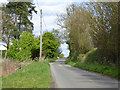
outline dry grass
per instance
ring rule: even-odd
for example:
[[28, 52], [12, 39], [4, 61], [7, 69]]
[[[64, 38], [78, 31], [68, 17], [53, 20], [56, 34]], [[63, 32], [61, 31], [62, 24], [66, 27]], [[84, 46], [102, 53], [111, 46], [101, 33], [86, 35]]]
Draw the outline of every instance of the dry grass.
[[18, 69], [19, 63], [14, 61], [7, 60], [3, 60], [2, 63], [2, 76], [4, 77], [8, 76], [8, 75], [13, 73], [17, 71]]
[[16, 61], [5, 60], [5, 58], [2, 62], [2, 77], [6, 77], [11, 74], [17, 71], [23, 67], [31, 63], [27, 61], [25, 61], [20, 63]]

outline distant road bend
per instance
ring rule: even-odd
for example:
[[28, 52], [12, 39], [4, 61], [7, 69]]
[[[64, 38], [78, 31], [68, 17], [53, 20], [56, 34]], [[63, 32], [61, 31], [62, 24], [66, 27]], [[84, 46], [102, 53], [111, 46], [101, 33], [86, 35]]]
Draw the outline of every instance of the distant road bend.
[[65, 60], [64, 59], [60, 59], [55, 62], [54, 63], [50, 63], [52, 76], [55, 82], [55, 88], [118, 88], [118, 81], [119, 80], [115, 79], [109, 77], [94, 73], [86, 71], [87, 70], [83, 70], [78, 68], [71, 67], [70, 65], [66, 65], [65, 62]]

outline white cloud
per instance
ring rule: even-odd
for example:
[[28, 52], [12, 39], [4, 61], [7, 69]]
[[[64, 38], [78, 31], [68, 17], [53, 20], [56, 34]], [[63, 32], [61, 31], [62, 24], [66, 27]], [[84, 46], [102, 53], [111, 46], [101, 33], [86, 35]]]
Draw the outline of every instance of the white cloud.
[[0, 0], [0, 3], [7, 3], [9, 1], [5, 0]]
[[62, 50], [62, 52], [66, 58], [67, 57], [69, 56], [69, 52], [71, 52], [67, 49], [68, 45], [65, 43], [63, 44], [61, 44]]
[[[40, 9], [42, 9], [43, 16], [43, 20], [44, 19], [42, 23], [43, 31], [44, 32], [45, 32], [47, 28], [48, 31], [51, 31], [54, 27], [55, 29], [59, 28], [59, 27], [56, 22], [57, 18], [57, 14], [65, 13], [66, 7], [72, 3], [69, 1], [73, 1], [72, 0], [65, 2], [60, 1], [62, 0], [39, 0], [39, 1], [37, 0], [35, 0], [34, 2], [37, 7], [36, 6], [36, 10], [39, 12], [37, 14], [33, 14], [33, 20], [32, 20], [34, 24], [34, 29], [33, 34], [35, 34], [35, 36], [41, 35], [40, 34]], [[63, 44], [61, 45], [62, 51], [62, 52], [65, 56], [66, 58], [69, 54], [69, 50], [67, 48], [67, 44]], [[38, 5], [37, 2], [37, 1], [38, 1]], [[39, 8], [38, 6], [39, 4]], [[46, 27], [45, 25], [46, 23]]]

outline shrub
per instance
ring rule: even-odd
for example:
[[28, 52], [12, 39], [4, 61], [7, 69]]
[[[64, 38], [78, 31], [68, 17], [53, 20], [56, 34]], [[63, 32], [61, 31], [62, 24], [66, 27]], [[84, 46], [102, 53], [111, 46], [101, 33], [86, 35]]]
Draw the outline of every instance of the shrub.
[[8, 56], [13, 59], [17, 59], [17, 55], [19, 51], [18, 45], [18, 41], [19, 40], [15, 39], [12, 41], [12, 45], [10, 45], [9, 49], [7, 51], [7, 56]]
[[57, 52], [56, 52], [59, 46], [59, 45], [55, 37], [52, 33], [48, 32], [44, 34], [43, 37], [43, 48], [42, 46], [43, 54], [44, 56], [50, 58], [57, 57]]
[[79, 54], [79, 56], [77, 58], [78, 61], [82, 62], [84, 58], [82, 58], [86, 55], [82, 54]]
[[64, 58], [64, 54], [60, 54], [59, 56], [60, 58]]
[[11, 42], [13, 43], [8, 50], [8, 56], [15, 60], [18, 59], [20, 63], [21, 62], [25, 60], [29, 60], [32, 56], [32, 53], [31, 52], [34, 48], [35, 47], [34, 42], [34, 37], [31, 33], [25, 32], [23, 32], [22, 36], [21, 36], [19, 41], [15, 39]]

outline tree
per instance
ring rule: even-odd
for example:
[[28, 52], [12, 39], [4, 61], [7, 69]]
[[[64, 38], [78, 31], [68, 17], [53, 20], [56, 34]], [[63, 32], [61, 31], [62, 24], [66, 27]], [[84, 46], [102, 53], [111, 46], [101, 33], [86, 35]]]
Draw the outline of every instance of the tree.
[[28, 60], [32, 58], [32, 50], [36, 48], [35, 47], [34, 40], [35, 42], [34, 37], [31, 33], [25, 32], [23, 32], [22, 36], [21, 36], [19, 41], [16, 39], [15, 39], [12, 41], [13, 45], [12, 44], [8, 50], [8, 56], [12, 58], [13, 59], [18, 59], [21, 63], [21, 61]]
[[[23, 32], [23, 34], [21, 35], [19, 40], [15, 39], [12, 41], [12, 45], [10, 45], [10, 48], [8, 50], [8, 56], [13, 59], [15, 60], [19, 60], [17, 61], [21, 62], [25, 60], [33, 59], [37, 57], [39, 57], [40, 45], [40, 41], [39, 37], [35, 38], [33, 34], [32, 36], [32, 34], [27, 32]], [[44, 34], [43, 37], [43, 44], [42, 42], [43, 46], [42, 48], [43, 52], [43, 56], [50, 58], [58, 57], [57, 56], [57, 50], [59, 46], [59, 45], [55, 37], [52, 33], [48, 32]]]
[[36, 11], [34, 6], [31, 5], [34, 5], [30, 2], [9, 2], [6, 6], [6, 7], [10, 13], [10, 14], [14, 21], [14, 25], [18, 28], [14, 29], [14, 32], [12, 33], [15, 39], [19, 39], [20, 34], [24, 31], [31, 32], [32, 32], [33, 28], [33, 24], [30, 20], [29, 18], [33, 19], [32, 18], [32, 12], [33, 10], [36, 14], [38, 12]]
[[77, 58], [78, 55], [80, 54], [84, 54], [93, 48], [93, 44], [91, 42], [91, 37], [89, 33], [89, 30], [88, 21], [86, 17], [87, 17], [87, 15], [89, 12], [84, 9], [83, 8], [73, 4], [71, 5], [66, 9], [66, 13], [65, 15], [61, 15], [58, 19], [58, 25], [62, 26], [61, 27], [66, 29], [67, 33], [65, 33], [67, 36], [66, 40], [68, 45], [69, 45], [70, 55], [70, 57], [74, 57], [74, 59]]
[[71, 57], [76, 60], [79, 53], [80, 54], [84, 54], [93, 48], [97, 48], [97, 60], [96, 60], [98, 63], [101, 62], [104, 64], [108, 64], [112, 65], [113, 64], [117, 65], [120, 62], [118, 58], [120, 50], [118, 47], [118, 46], [120, 43], [119, 37], [119, 33], [118, 26], [120, 22], [119, 21], [119, 11], [118, 2], [99, 2], [95, 3], [84, 3], [79, 5], [75, 5], [73, 4], [66, 9], [66, 14], [58, 16], [58, 25], [62, 26], [61, 27], [66, 29], [67, 43], [69, 46], [70, 53], [70, 57]]
[[48, 32], [44, 34], [43, 37], [43, 41], [42, 45], [43, 55], [46, 57], [50, 58], [57, 57], [57, 52], [56, 52], [59, 46], [59, 45], [55, 37], [52, 33]]
[[52, 32], [50, 33], [54, 33], [53, 34], [57, 40], [57, 41], [59, 44], [63, 44], [65, 42], [64, 39], [63, 33], [59, 30], [53, 28]]
[[35, 46], [34, 41], [34, 37], [31, 33], [25, 32], [24, 31], [21, 37], [20, 36], [19, 44], [19, 48], [20, 50], [18, 54], [18, 57], [20, 61], [27, 60], [31, 59], [32, 57], [32, 52], [31, 52], [34, 48]]
[[[104, 2], [100, 3], [101, 2], [97, 3], [90, 3], [86, 5], [91, 8], [87, 10], [92, 13], [90, 14], [89, 13], [88, 21], [89, 19], [89, 24], [91, 28], [90, 27], [90, 32], [93, 42], [96, 48], [97, 47], [99, 49], [100, 57], [104, 58], [103, 59], [102, 62], [112, 64], [118, 64], [118, 62], [119, 62], [117, 58], [118, 58], [118, 54], [119, 50], [118, 47], [118, 43], [120, 42], [118, 38], [119, 35], [118, 30], [119, 21], [118, 19], [119, 15], [118, 12], [119, 8], [118, 6], [118, 2]], [[92, 8], [92, 12], [91, 11]]]
[[14, 29], [16, 29], [15, 25], [13, 24], [13, 20], [10, 15], [8, 10], [4, 7], [2, 7], [2, 16], [1, 25], [2, 23], [1, 30], [2, 36], [1, 36], [3, 43], [4, 41], [7, 45], [7, 49], [9, 49], [9, 45], [11, 36], [12, 36], [11, 33], [11, 31], [12, 33]]
[[32, 20], [32, 12], [35, 11], [33, 12], [37, 13], [35, 10], [35, 8], [31, 2], [10, 2], [5, 6], [7, 7], [2, 7], [2, 21], [1, 19], [2, 27], [1, 31], [2, 33], [2, 41], [6, 43], [7, 45], [8, 50], [9, 48], [10, 39], [19, 39], [20, 33], [21, 35], [23, 31], [31, 32], [32, 33], [33, 28], [33, 24], [30, 20], [30, 17]]
[[19, 51], [18, 44], [18, 40], [14, 39], [12, 42], [12, 46], [11, 44], [9, 48], [7, 51], [7, 56], [13, 59], [14, 60], [18, 59], [17, 58], [18, 53]]

